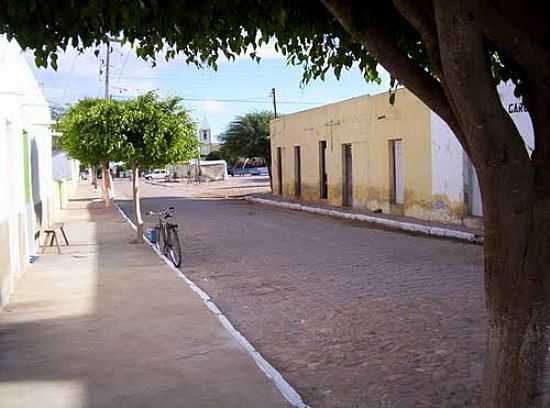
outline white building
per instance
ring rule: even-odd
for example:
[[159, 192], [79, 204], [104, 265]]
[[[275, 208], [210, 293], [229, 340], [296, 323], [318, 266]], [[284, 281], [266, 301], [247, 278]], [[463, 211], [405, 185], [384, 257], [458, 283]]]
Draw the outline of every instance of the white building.
[[207, 119], [203, 118], [200, 125], [199, 132], [200, 154], [201, 156], [205, 156], [211, 151], [212, 139], [212, 135], [210, 126]]
[[5, 36], [0, 34], [0, 114], [0, 306], [5, 304], [19, 277], [30, 261], [32, 255], [37, 253], [37, 241], [41, 227], [50, 223], [54, 217], [51, 145], [52, 138], [50, 129], [51, 119], [48, 105], [26, 61], [18, 44], [13, 40], [8, 42]]
[[220, 144], [212, 142], [212, 134], [210, 126], [208, 120], [204, 117], [200, 124], [199, 131], [200, 154], [202, 158], [210, 153], [210, 152], [219, 150]]

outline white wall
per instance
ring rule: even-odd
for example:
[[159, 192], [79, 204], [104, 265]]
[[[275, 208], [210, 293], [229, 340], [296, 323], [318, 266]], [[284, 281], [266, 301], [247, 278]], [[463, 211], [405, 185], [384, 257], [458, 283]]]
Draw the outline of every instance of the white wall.
[[[51, 156], [51, 133], [48, 127], [50, 123], [50, 115], [47, 103], [23, 56], [20, 48], [15, 41], [8, 42], [5, 36], [0, 35], [0, 113], [0, 241], [3, 245], [0, 249], [0, 305], [5, 304], [18, 278], [28, 262], [29, 256], [37, 251], [34, 235], [37, 230], [37, 213], [41, 213], [43, 225], [49, 223], [49, 203], [52, 197]], [[31, 195], [26, 200], [25, 189], [25, 166], [27, 162], [30, 179], [34, 174], [34, 183], [30, 184]], [[23, 131], [28, 133], [28, 143], [25, 150]], [[25, 162], [25, 156], [32, 160]]]
[[[470, 170], [464, 167], [472, 164], [468, 160], [464, 160], [465, 153], [451, 130], [439, 116], [432, 112], [431, 117], [432, 152], [432, 189], [434, 195], [443, 195], [456, 202], [464, 201], [464, 176]], [[526, 144], [526, 148], [531, 155], [534, 145], [534, 134], [531, 120], [528, 113], [524, 108], [520, 100], [514, 96], [514, 85], [509, 83], [499, 85], [498, 91], [504, 107], [515, 123]], [[474, 174], [471, 181], [475, 189], [472, 193], [472, 199], [473, 215], [481, 216], [482, 212], [480, 200], [479, 187]]]
[[[456, 202], [462, 202], [464, 193], [463, 186], [463, 175], [462, 168], [463, 150], [460, 144], [448, 126], [439, 116], [432, 112], [431, 117], [431, 128], [432, 140], [431, 144], [432, 176], [432, 195], [446, 197], [451, 201]], [[439, 209], [436, 201], [434, 210], [445, 211], [444, 207], [445, 203], [441, 203]]]

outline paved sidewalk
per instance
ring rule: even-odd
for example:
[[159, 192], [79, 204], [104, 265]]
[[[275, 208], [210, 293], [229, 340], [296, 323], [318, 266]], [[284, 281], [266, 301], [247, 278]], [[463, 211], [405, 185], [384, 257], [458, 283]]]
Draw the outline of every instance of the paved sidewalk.
[[71, 247], [63, 248], [63, 255], [58, 255], [52, 247], [24, 274], [11, 301], [0, 314], [0, 404], [3, 408], [112, 407], [285, 407], [289, 406], [270, 380], [260, 371], [251, 358], [190, 288], [145, 244], [128, 244], [135, 233], [114, 209], [102, 209], [100, 205], [91, 201], [93, 194], [88, 187], [81, 187], [78, 196], [62, 214]]
[[303, 211], [311, 213], [379, 225], [383, 227], [431, 236], [456, 239], [479, 244], [483, 243], [484, 234], [482, 229], [453, 224], [449, 224], [437, 222], [431, 222], [409, 217], [389, 215], [356, 208], [351, 208], [336, 207], [321, 203], [309, 203], [275, 195], [268, 193], [262, 194], [253, 194], [246, 196], [246, 199], [257, 204], [268, 205], [292, 210]]

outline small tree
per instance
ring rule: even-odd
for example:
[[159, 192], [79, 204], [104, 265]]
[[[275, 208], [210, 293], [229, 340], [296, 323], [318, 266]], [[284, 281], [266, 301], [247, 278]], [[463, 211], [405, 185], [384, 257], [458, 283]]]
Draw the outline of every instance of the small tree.
[[120, 133], [121, 127], [121, 102], [99, 99], [83, 99], [69, 109], [59, 122], [59, 129], [62, 133], [60, 145], [70, 156], [95, 169], [96, 166], [101, 166], [103, 171], [103, 192], [106, 208], [111, 206], [113, 194], [111, 177], [109, 167], [109, 161], [120, 159], [124, 147], [124, 143]]
[[124, 161], [132, 168], [134, 211], [137, 230], [137, 241], [141, 241], [143, 234], [143, 221], [141, 210], [139, 188], [139, 170], [144, 168], [163, 167], [167, 165], [192, 158], [196, 152], [198, 144], [195, 134], [195, 126], [188, 113], [180, 104], [181, 99], [173, 97], [161, 102], [155, 93], [150, 92], [135, 99], [123, 103], [123, 139], [126, 144], [124, 151]]
[[238, 117], [230, 123], [227, 129], [221, 136], [223, 144], [222, 148], [224, 153], [234, 157], [255, 158], [262, 158], [266, 162], [271, 180], [271, 153], [269, 135], [269, 125], [270, 121], [274, 116], [272, 112], [268, 111], [261, 111], [259, 112], [252, 112]]
[[218, 151], [212, 151], [208, 153], [205, 158], [207, 160], [221, 160], [223, 159], [222, 154]]

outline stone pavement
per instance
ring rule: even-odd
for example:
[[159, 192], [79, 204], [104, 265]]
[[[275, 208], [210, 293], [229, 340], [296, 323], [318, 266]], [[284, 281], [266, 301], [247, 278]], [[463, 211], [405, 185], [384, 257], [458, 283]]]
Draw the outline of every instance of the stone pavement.
[[[364, 209], [336, 207], [325, 203], [315, 202], [316, 203], [305, 202], [288, 197], [283, 197], [266, 192], [258, 194], [254, 193], [245, 197], [249, 201], [258, 204], [267, 205], [292, 210], [303, 211], [315, 214], [368, 223], [392, 229], [436, 237], [456, 239], [468, 242], [480, 244], [483, 244], [484, 233], [481, 225], [477, 227], [431, 221], [421, 220], [416, 218], [378, 213]], [[480, 222], [478, 218], [475, 222]]]
[[[285, 377], [309, 405], [316, 408], [448, 408], [479, 407], [480, 384], [485, 346], [486, 320], [484, 292], [482, 246], [456, 241], [400, 232], [366, 223], [255, 204], [243, 200], [210, 198], [223, 184], [204, 185], [200, 194], [183, 187], [167, 188], [143, 183], [143, 211], [162, 209], [171, 205], [176, 208], [175, 220], [180, 226], [185, 264], [181, 268], [185, 274], [210, 295], [235, 325]], [[116, 191], [122, 195], [130, 194], [130, 183], [120, 182]], [[118, 200], [128, 214], [133, 213], [130, 200]]]
[[260, 371], [251, 358], [190, 288], [145, 244], [129, 244], [134, 232], [115, 209], [105, 209], [90, 199], [95, 195], [88, 187], [81, 187], [78, 196], [62, 214], [70, 244], [60, 256], [51, 247], [24, 274], [11, 301], [0, 314], [0, 404], [3, 408], [60, 407], [289, 407], [287, 403], [269, 379]]

